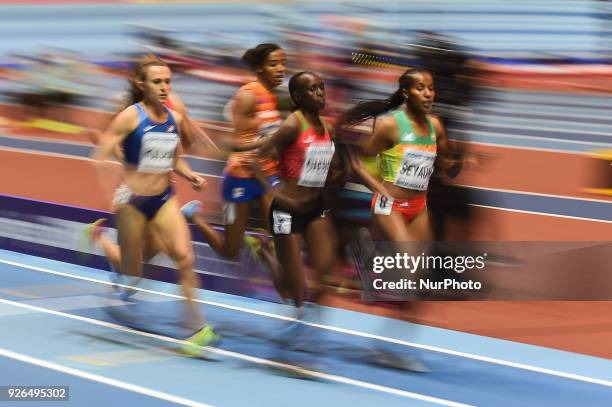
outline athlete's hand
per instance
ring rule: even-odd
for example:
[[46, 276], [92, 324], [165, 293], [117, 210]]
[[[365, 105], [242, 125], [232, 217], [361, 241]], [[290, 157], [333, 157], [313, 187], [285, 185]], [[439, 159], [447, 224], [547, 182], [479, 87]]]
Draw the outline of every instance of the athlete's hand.
[[207, 185], [207, 180], [202, 177], [198, 175], [194, 174], [192, 177], [190, 182], [193, 189], [196, 190], [201, 190], [206, 189]]
[[481, 164], [478, 156], [474, 154], [468, 154], [463, 160], [463, 169], [472, 171], [477, 170], [480, 165]]

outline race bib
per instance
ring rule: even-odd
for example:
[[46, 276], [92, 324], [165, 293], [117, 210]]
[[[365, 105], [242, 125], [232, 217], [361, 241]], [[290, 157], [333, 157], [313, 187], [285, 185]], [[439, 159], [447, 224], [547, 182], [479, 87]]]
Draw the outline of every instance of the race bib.
[[230, 225], [234, 224], [236, 216], [235, 206], [236, 205], [232, 202], [225, 204], [223, 210], [223, 214], [224, 224], [226, 225]]
[[429, 180], [434, 170], [434, 164], [436, 156], [435, 152], [422, 151], [410, 149], [405, 152], [400, 166], [395, 178], [394, 184], [401, 187], [414, 190], [423, 191], [427, 190]]
[[335, 149], [334, 143], [321, 143], [319, 144], [310, 144], [306, 151], [304, 163], [297, 184], [301, 186], [314, 187], [324, 187], [329, 169]]
[[112, 202], [113, 206], [123, 205], [122, 204], [128, 203], [132, 195], [132, 191], [131, 190], [127, 185], [123, 184], [116, 188]]
[[379, 193], [375, 202], [374, 209], [374, 214], [383, 215], [390, 215], [392, 210], [394, 200], [393, 198], [389, 198]]
[[273, 230], [274, 234], [283, 234], [287, 235], [291, 233], [292, 218], [290, 214], [288, 213], [276, 210], [273, 210]]
[[178, 142], [178, 137], [176, 133], [148, 132], [142, 138], [139, 162], [138, 171], [149, 173], [164, 173], [172, 170], [175, 158], [175, 154]]

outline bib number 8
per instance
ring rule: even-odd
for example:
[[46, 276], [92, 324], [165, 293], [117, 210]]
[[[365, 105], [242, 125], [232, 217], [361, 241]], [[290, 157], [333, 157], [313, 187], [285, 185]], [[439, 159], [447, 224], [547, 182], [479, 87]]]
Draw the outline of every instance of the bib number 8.
[[394, 200], [378, 193], [375, 203], [374, 210], [374, 214], [381, 215], [390, 215], [392, 210]]

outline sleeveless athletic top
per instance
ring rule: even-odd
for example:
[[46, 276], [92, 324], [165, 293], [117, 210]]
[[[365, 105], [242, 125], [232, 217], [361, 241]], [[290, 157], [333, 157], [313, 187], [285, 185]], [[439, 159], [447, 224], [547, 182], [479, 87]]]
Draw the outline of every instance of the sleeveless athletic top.
[[335, 147], [325, 123], [323, 122], [325, 130], [323, 135], [316, 134], [315, 130], [307, 121], [301, 111], [295, 111], [301, 125], [301, 132], [296, 140], [280, 154], [280, 169], [282, 177], [286, 179], [298, 179], [297, 185], [312, 187], [323, 187], [325, 183], [335, 149]]
[[436, 135], [431, 121], [427, 118], [429, 132], [427, 136], [419, 136], [415, 134], [408, 117], [404, 110], [399, 110], [392, 113], [398, 126], [399, 132], [399, 142], [391, 148], [380, 153], [380, 161], [383, 179], [396, 185], [405, 188], [420, 191], [427, 191], [429, 180], [433, 172], [435, 159], [437, 154]]
[[126, 162], [136, 166], [139, 172], [150, 173], [163, 173], [172, 171], [176, 155], [176, 151], [179, 139], [178, 130], [173, 117], [168, 108], [164, 107], [167, 114], [167, 119], [164, 123], [159, 123], [149, 118], [141, 104], [137, 103], [135, 106], [138, 112], [139, 118], [139, 123], [136, 129], [129, 134], [123, 141], [123, 148]]
[[[273, 135], [278, 129], [282, 122], [281, 118], [276, 106], [276, 98], [274, 94], [264, 87], [261, 83], [254, 81], [243, 86], [240, 90], [244, 90], [252, 92], [255, 97], [255, 117], [259, 123], [258, 127], [247, 131], [238, 136], [241, 142], [249, 143], [263, 137], [267, 137]], [[225, 172], [231, 176], [243, 178], [249, 178], [253, 176], [252, 172], [242, 167], [242, 163], [246, 161], [253, 160], [256, 156], [255, 151], [248, 151], [246, 152], [235, 152], [229, 155]], [[269, 176], [278, 174], [278, 160], [268, 157], [258, 158], [262, 173], [266, 176]]]

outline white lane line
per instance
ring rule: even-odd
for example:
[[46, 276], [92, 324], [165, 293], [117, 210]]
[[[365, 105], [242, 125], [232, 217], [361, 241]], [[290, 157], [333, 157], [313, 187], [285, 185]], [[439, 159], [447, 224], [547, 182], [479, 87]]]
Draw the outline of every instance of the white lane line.
[[456, 186], [487, 191], [491, 191], [507, 193], [520, 194], [536, 196], [555, 198], [582, 201], [603, 203], [612, 204], [612, 200], [606, 200], [590, 198], [586, 198], [571, 196], [548, 194], [531, 192], [519, 190], [505, 189], [495, 188], [476, 186], [464, 184], [456, 184]]
[[[441, 405], [456, 407], [471, 407], [470, 405], [402, 390], [361, 381], [345, 377], [313, 371], [296, 366], [277, 362], [265, 359], [216, 348], [204, 347], [203, 350], [220, 355], [259, 364], [290, 370], [302, 374], [317, 378], [364, 388], [398, 396], [430, 402]], [[151, 338], [180, 345], [188, 344], [187, 341], [156, 334], [139, 331], [120, 325], [99, 320], [33, 306], [0, 298], [0, 303], [13, 306], [76, 320], [90, 324]], [[197, 405], [195, 404], [185, 404], [188, 405]]]
[[86, 148], [88, 147], [93, 149], [96, 146], [91, 142], [86, 142], [64, 139], [45, 137], [18, 135], [4, 134], [0, 136], [0, 140], [5, 139], [10, 139], [15, 140], [20, 142], [29, 141], [40, 143], [72, 145], [74, 146]]
[[[76, 155], [60, 153], [52, 152], [41, 150], [26, 148], [16, 147], [0, 146], [0, 151], [13, 152], [25, 154], [31, 154], [47, 156], [57, 158], [64, 158], [76, 160], [92, 162], [97, 161], [89, 157], [80, 156]], [[120, 163], [113, 161], [108, 160], [108, 164], [109, 163], [120, 165]]]
[[604, 115], [608, 109], [608, 105], [588, 103], [578, 103], [573, 101], [565, 104], [561, 103], [550, 104], [550, 100], [542, 102], [525, 101], [521, 102], [499, 99], [488, 99], [474, 105], [474, 110], [500, 111], [505, 110], [511, 113], [531, 112], [534, 114], [560, 114], [567, 113], [571, 116], [579, 119], [599, 118], [608, 119], [610, 115]]
[[[476, 124], [480, 127], [486, 127], [491, 129], [498, 128], [513, 129], [517, 131], [526, 130], [547, 131], [553, 133], [565, 133], [574, 135], [579, 136], [586, 135], [608, 137], [612, 137], [612, 135], [608, 132], [594, 131], [588, 130], [569, 130], [566, 128], [558, 128], [535, 126], [528, 126], [508, 124], [485, 122], [480, 122]], [[460, 121], [474, 124], [473, 120], [460, 120]]]
[[[489, 114], [482, 114], [478, 123], [479, 126], [487, 126], [492, 128], [499, 127], [498, 124], [503, 124], [504, 126], [519, 129], [529, 129], [529, 127], [524, 127], [521, 123], [528, 123], [542, 125], [558, 126], [565, 123], [576, 125], [575, 129], [566, 129], [565, 132], [576, 134], [583, 134], [582, 128], [604, 129], [604, 131], [609, 130], [604, 134], [609, 135], [612, 131], [612, 124], [586, 123], [578, 123], [573, 120], [568, 120], [565, 122], [560, 123], [561, 120], [537, 119], [526, 117], [513, 117]], [[475, 123], [473, 118], [459, 118], [455, 120], [472, 126]], [[542, 130], [547, 130], [550, 128], [546, 127]]]
[[[526, 370], [569, 379], [595, 384], [612, 387], [612, 381], [593, 378], [586, 376], [569, 373], [500, 359], [463, 352], [391, 338], [333, 326], [298, 321], [306, 325], [335, 332], [377, 340], [404, 346], [422, 349], [480, 361]], [[194, 299], [194, 301], [205, 304], [222, 308], [288, 321], [297, 321], [296, 319], [266, 312], [259, 311], [243, 307], [233, 306], [221, 303]], [[109, 282], [60, 272], [15, 262], [2, 259], [0, 259], [0, 263], [7, 264], [32, 270], [82, 280], [108, 285], [113, 285]], [[124, 285], [118, 285], [125, 288], [131, 288], [135, 290], [184, 300], [185, 298], [179, 295], [150, 290]]]
[[452, 139], [453, 141], [470, 145], [480, 145], [490, 147], [497, 149], [509, 149], [520, 150], [539, 151], [551, 153], [562, 154], [568, 154], [582, 156], [589, 156], [590, 152], [587, 150], [582, 150], [570, 149], [566, 150], [550, 148], [539, 147], [525, 146], [506, 144], [492, 142], [474, 141], [469, 141], [457, 139]]
[[[480, 114], [478, 118], [483, 118], [479, 125], [487, 125], [493, 127], [500, 122], [505, 124], [516, 123], [517, 126], [521, 126], [522, 123], [527, 123], [549, 126], [558, 126], [567, 123], [571, 125], [575, 124], [577, 133], [580, 133], [580, 129], [592, 127], [593, 128], [599, 128], [612, 129], [612, 121], [605, 123], [590, 123], [583, 121], [578, 124], [576, 124], [576, 119], [569, 118], [566, 116], [561, 116], [557, 119], [544, 119], [529, 117], [524, 117], [529, 114], [526, 112], [521, 114], [522, 117], [506, 116], [495, 114]], [[470, 124], [474, 123], [474, 119], [471, 117], [463, 118], [459, 117], [457, 121]]]
[[468, 204], [471, 206], [489, 209], [500, 210], [502, 211], [519, 213], [537, 215], [541, 216], [554, 217], [566, 219], [604, 223], [608, 223], [612, 224], [612, 221], [599, 219], [579, 217], [566, 215], [554, 214], [530, 211], [526, 210], [512, 209], [507, 208], [484, 205], [476, 204]]
[[452, 132], [459, 133], [464, 133], [469, 135], [489, 137], [491, 138], [512, 139], [537, 141], [543, 143], [556, 143], [575, 144], [583, 146], [585, 145], [594, 146], [600, 146], [608, 148], [612, 143], [597, 142], [565, 139], [562, 139], [550, 137], [542, 137], [521, 135], [505, 134], [496, 133], [489, 131], [472, 130], [452, 129]]
[[87, 372], [30, 356], [15, 352], [6, 349], [0, 348], [0, 355], [9, 358], [60, 372], [81, 378], [97, 382], [119, 388], [181, 405], [197, 407], [212, 407], [211, 405], [198, 402], [144, 387], [121, 381], [107, 377]]

